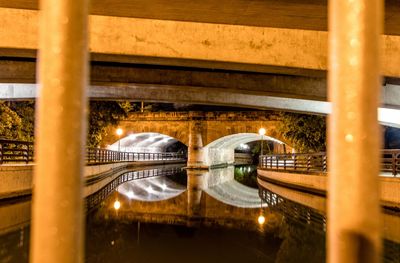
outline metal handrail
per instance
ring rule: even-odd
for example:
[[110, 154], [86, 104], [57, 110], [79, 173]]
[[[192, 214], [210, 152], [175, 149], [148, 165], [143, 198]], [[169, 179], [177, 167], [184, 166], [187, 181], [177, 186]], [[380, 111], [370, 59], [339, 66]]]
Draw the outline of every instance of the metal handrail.
[[[169, 152], [158, 153], [122, 152], [105, 149], [95, 148], [86, 148], [86, 162], [88, 165], [97, 164], [102, 164], [118, 162], [148, 161], [155, 161], [178, 160], [185, 159], [185, 155], [181, 153]], [[0, 139], [0, 165], [6, 163], [28, 163], [34, 161], [34, 155], [33, 142], [30, 142], [15, 140]]]
[[[263, 155], [259, 157], [259, 166], [261, 169], [276, 170], [284, 170], [298, 172], [321, 173], [326, 173], [328, 169], [327, 168], [327, 156], [325, 152], [319, 153], [301, 153], [285, 154]], [[390, 173], [394, 176], [400, 173], [400, 149], [385, 149], [381, 151], [381, 172]]]
[[33, 144], [32, 142], [22, 141], [18, 140], [14, 140], [0, 139], [0, 164], [7, 163], [5, 162], [23, 163], [27, 163], [32, 162], [34, 157]]
[[104, 149], [96, 148], [87, 148], [86, 155], [86, 160], [87, 164], [97, 164], [104, 163], [121, 162], [146, 161], [169, 160], [177, 160], [184, 159], [185, 155], [181, 153], [170, 152], [156, 153], [134, 152], [121, 152]]

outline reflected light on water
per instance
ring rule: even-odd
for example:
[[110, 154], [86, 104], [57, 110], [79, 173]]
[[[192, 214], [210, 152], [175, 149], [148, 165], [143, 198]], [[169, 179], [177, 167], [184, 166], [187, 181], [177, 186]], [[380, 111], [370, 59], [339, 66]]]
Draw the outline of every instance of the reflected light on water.
[[114, 209], [117, 210], [121, 207], [121, 204], [117, 199], [114, 203]]
[[146, 189], [147, 192], [149, 193], [153, 193], [153, 188], [150, 186], [149, 185]]
[[132, 199], [133, 197], [134, 199], [134, 192], [133, 191], [129, 191], [127, 194], [128, 198]]
[[258, 223], [261, 225], [263, 225], [265, 222], [265, 217], [263, 215], [259, 215], [258, 219]]

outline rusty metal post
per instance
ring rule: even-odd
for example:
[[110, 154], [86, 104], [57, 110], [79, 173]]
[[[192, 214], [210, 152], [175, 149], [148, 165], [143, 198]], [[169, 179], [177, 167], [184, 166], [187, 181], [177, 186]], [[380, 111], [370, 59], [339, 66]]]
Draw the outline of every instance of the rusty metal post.
[[87, 28], [88, 18], [88, 0], [40, 0], [40, 11], [39, 74], [40, 92], [37, 105], [38, 109], [36, 127], [36, 166], [34, 172], [33, 215], [32, 222], [31, 253], [30, 258], [32, 263], [52, 263], [83, 262], [83, 241], [84, 237], [83, 224], [83, 176], [86, 130], [86, 119], [85, 115], [86, 99], [86, 89], [88, 82]]
[[351, 262], [379, 262], [381, 252], [379, 190], [379, 152], [381, 136], [377, 119], [377, 110], [379, 101], [380, 81], [379, 70], [380, 60], [380, 36], [382, 25], [383, 0], [329, 0], [329, 70], [328, 77], [329, 99], [332, 103], [332, 113], [329, 119], [328, 132], [329, 181], [328, 190], [328, 263]]

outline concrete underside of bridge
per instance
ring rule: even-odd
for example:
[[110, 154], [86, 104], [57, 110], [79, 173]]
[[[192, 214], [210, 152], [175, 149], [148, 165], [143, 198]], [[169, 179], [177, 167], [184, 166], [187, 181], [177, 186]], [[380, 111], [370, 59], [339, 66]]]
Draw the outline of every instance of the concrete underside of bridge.
[[[220, 105], [264, 109], [278, 109], [316, 114], [329, 114], [331, 110], [327, 102], [326, 74], [327, 66], [327, 2], [322, 0], [304, 3], [293, 1], [245, 1], [241, 0], [223, 1], [217, 5], [209, 1], [188, 1], [183, 5], [178, 1], [151, 0], [144, 3], [138, 0], [119, 1], [98, 1], [92, 3], [90, 21], [91, 83], [90, 96], [95, 99], [114, 99]], [[0, 2], [0, 21], [3, 26], [0, 32], [0, 83], [36, 83], [35, 62], [38, 41], [38, 1], [4, 1]], [[385, 1], [386, 8], [385, 33], [382, 37], [382, 74], [386, 77], [383, 81], [381, 107], [395, 109], [399, 108], [400, 46], [399, 8], [395, 0]], [[1, 85], [1, 99], [19, 99], [35, 97], [34, 87], [26, 87], [25, 92], [21, 92], [19, 86]], [[381, 122], [396, 127], [400, 127], [400, 113], [395, 110], [392, 117], [380, 118]]]
[[[236, 69], [252, 71], [296, 74], [303, 72], [323, 71], [327, 69], [326, 2], [310, 3], [300, 3], [285, 1], [281, 4], [270, 1], [265, 2], [236, 0], [213, 5], [210, 1], [199, 3], [188, 1], [183, 5], [178, 1], [168, 1], [168, 4], [161, 1], [146, 1], [146, 5], [140, 1], [131, 0], [123, 2], [119, 1], [113, 2], [95, 1], [90, 19], [90, 51], [98, 56], [96, 59], [124, 62], [146, 62], [150, 64], [173, 64], [183, 66], [194, 65], [206, 68], [219, 68]], [[38, 14], [36, 1], [1, 1], [0, 18], [3, 26], [0, 32], [0, 47], [5, 55], [33, 55], [37, 47], [37, 36]], [[386, 34], [382, 38], [383, 62], [383, 76], [399, 77], [400, 73], [396, 60], [399, 50], [399, 8], [396, 1], [386, 1]], [[224, 4], [229, 6], [228, 10], [221, 10]], [[275, 8], [275, 16], [266, 14], [274, 13]]]

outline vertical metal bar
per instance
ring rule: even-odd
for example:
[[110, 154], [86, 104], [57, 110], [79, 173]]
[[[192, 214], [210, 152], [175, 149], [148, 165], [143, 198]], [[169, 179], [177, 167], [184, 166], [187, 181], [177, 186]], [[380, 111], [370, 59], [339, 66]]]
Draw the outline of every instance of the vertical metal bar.
[[285, 171], [287, 167], [286, 166], [286, 161], [287, 157], [288, 156], [284, 155], [284, 169]]
[[3, 143], [1, 143], [0, 146], [0, 164], [4, 163], [3, 162]]
[[294, 160], [294, 170], [298, 169], [297, 168], [297, 155], [295, 154], [293, 154]]
[[395, 159], [396, 153], [393, 152], [392, 155], [392, 173], [395, 177], [396, 175], [396, 157]]
[[85, 114], [86, 100], [86, 89], [88, 82], [87, 30], [88, 10], [88, 0], [41, 0], [40, 5], [39, 70], [40, 93], [37, 103], [38, 109], [36, 127], [36, 157], [37, 164], [34, 171], [34, 185], [31, 247], [31, 263], [62, 263], [83, 262], [83, 239], [84, 235], [83, 226], [83, 176], [86, 130], [86, 118]]
[[328, 219], [328, 262], [332, 263], [341, 262], [379, 262], [381, 250], [379, 192], [379, 149], [381, 138], [377, 117], [377, 109], [379, 101], [381, 84], [379, 75], [380, 55], [380, 35], [382, 27], [383, 0], [330, 0], [329, 5], [329, 67], [328, 77], [329, 99], [332, 103], [332, 113], [329, 118], [328, 133], [329, 178]]
[[29, 146], [30, 145], [26, 144], [23, 146], [26, 147], [25, 158], [26, 156], [26, 164], [30, 163], [29, 162]]

